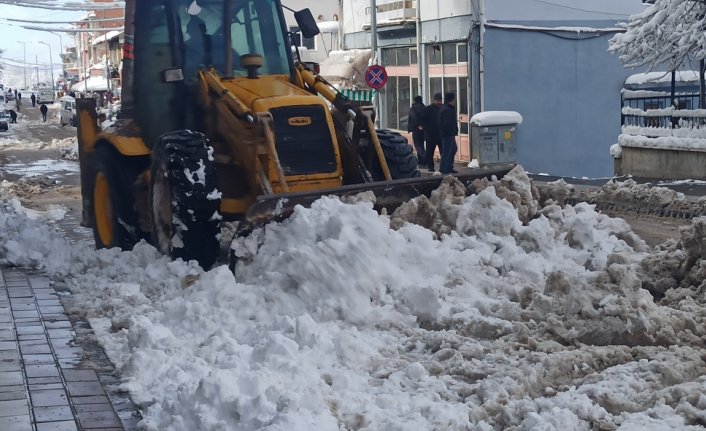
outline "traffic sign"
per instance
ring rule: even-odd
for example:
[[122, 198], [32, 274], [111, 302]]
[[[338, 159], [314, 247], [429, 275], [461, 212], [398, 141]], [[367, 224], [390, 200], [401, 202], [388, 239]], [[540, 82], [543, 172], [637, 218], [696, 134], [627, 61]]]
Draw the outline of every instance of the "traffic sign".
[[370, 65], [366, 71], [365, 75], [365, 79], [368, 86], [376, 90], [382, 88], [386, 83], [388, 79], [387, 73], [384, 67], [379, 65]]

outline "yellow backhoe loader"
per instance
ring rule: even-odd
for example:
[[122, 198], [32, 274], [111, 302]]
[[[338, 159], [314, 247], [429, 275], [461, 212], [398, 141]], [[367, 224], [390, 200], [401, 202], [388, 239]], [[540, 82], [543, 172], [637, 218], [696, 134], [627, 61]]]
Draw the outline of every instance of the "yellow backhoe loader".
[[[284, 9], [279, 0], [127, 0], [122, 75], [122, 108], [117, 120], [104, 130], [98, 124], [94, 99], [85, 97], [76, 101], [83, 204], [83, 224], [93, 228], [97, 248], [118, 247], [129, 249], [142, 238], [149, 240], [162, 252], [175, 258], [196, 259], [206, 269], [218, 258], [221, 220], [240, 220], [249, 225], [289, 215], [296, 204], [307, 204], [324, 195], [345, 195], [372, 189], [378, 197], [378, 205], [393, 209], [407, 199], [432, 190], [441, 182], [441, 177], [420, 177], [416, 160], [405, 138], [394, 132], [375, 129], [373, 109], [352, 106], [338, 91], [298, 60], [285, 24]], [[319, 31], [309, 9], [293, 12], [303, 37], [314, 37]], [[496, 169], [469, 172], [464, 179], [505, 174], [512, 166], [501, 166]]]

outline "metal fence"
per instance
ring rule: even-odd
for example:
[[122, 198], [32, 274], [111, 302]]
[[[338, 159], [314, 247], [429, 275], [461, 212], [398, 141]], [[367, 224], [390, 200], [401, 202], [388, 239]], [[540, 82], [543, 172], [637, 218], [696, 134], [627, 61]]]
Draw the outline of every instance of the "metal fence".
[[[622, 98], [621, 123], [622, 127], [631, 126], [645, 128], [680, 129], [691, 129], [702, 128], [706, 126], [706, 110], [698, 109], [699, 103], [699, 94], [678, 94], [673, 98], [668, 95]], [[672, 100], [677, 101], [677, 106], [672, 106]], [[646, 135], [653, 135], [646, 131]]]

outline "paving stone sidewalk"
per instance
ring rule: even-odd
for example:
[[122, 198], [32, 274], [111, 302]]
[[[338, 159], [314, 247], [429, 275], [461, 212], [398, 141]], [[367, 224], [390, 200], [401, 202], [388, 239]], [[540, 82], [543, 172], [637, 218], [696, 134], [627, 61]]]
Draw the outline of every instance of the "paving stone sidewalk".
[[112, 375], [112, 369], [99, 346], [79, 346], [75, 336], [91, 332], [87, 322], [71, 318], [65, 313], [60, 294], [51, 286], [48, 278], [16, 269], [0, 268], [0, 431], [24, 431], [133, 430], [139, 418], [139, 413], [124, 395], [116, 396], [117, 381]]

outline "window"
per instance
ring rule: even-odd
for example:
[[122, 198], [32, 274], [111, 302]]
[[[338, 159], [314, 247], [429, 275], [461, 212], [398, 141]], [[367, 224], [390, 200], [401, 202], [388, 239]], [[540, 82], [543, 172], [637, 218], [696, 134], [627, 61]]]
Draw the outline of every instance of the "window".
[[417, 79], [406, 76], [394, 76], [389, 78], [388, 82], [384, 88], [383, 92], [385, 117], [385, 127], [394, 129], [407, 130], [408, 122], [408, 116], [412, 98], [412, 93], [416, 93], [416, 89]]
[[442, 64], [441, 49], [441, 45], [433, 44], [428, 46], [428, 53], [429, 61], [428, 61], [430, 65], [438, 65]]
[[442, 79], [443, 78], [430, 78], [430, 89], [429, 100], [431, 101], [434, 94], [441, 93], [443, 96]]
[[397, 93], [397, 77], [389, 77], [388, 81], [384, 89], [385, 111], [385, 119], [387, 124], [386, 127], [396, 129], [398, 128], [398, 116]]
[[409, 52], [410, 58], [410, 64], [414, 65], [418, 63], [417, 54], [417, 49], [415, 48], [410, 48]]
[[398, 109], [398, 117], [397, 128], [401, 130], [407, 130], [408, 116], [411, 104], [410, 89], [410, 81], [409, 77], [397, 77], [398, 83], [398, 91], [397, 95]]
[[442, 47], [442, 52], [443, 64], [456, 64], [457, 62], [456, 55], [457, 49], [455, 44], [443, 44]]
[[396, 50], [397, 58], [397, 62], [396, 64], [400, 66], [405, 66], [410, 64], [409, 53], [410, 49], [407, 47], [403, 47], [405, 48], [397, 48]]
[[[257, 71], [262, 75], [279, 74], [290, 75], [290, 47], [280, 24], [281, 20], [278, 7], [278, 2], [274, 0], [251, 0], [247, 1], [232, 2], [233, 11], [231, 15], [233, 19], [231, 29], [232, 46], [235, 52], [234, 57], [234, 75], [239, 76], [247, 76], [247, 71], [240, 66], [238, 59], [240, 55], [249, 54], [260, 54], [263, 58], [264, 66]], [[218, 53], [219, 38], [212, 38], [213, 51]], [[301, 42], [305, 46], [306, 40]], [[221, 50], [225, 51], [221, 43]], [[219, 65], [215, 60], [214, 64]]]
[[459, 92], [458, 96], [459, 100], [458, 102], [459, 114], [469, 114], [468, 105], [468, 77], [459, 77]]
[[458, 63], [467, 63], [468, 61], [468, 46], [465, 44], [458, 44], [457, 47], [457, 55]]
[[[403, 47], [399, 48], [388, 48], [382, 49], [381, 56], [381, 61], [384, 66], [406, 66], [412, 64], [410, 58], [410, 53], [412, 49], [408, 47]], [[416, 50], [415, 52], [415, 64], [416, 62]]]
[[316, 42], [315, 37], [311, 38], [303, 38], [301, 33], [299, 32], [299, 28], [295, 26], [290, 26], [289, 30], [292, 34], [291, 35], [291, 39], [292, 45], [301, 48], [305, 48], [308, 50], [316, 50]]

